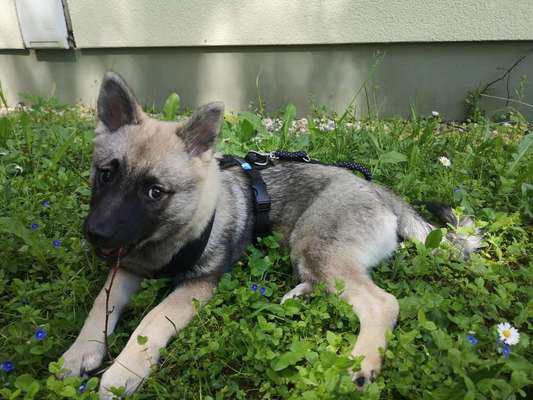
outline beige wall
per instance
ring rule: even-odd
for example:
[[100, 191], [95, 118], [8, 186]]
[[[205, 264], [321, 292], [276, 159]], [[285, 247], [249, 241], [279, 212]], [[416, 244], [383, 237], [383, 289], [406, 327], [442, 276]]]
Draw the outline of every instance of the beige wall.
[[24, 46], [18, 23], [15, 5], [15, 0], [0, 0], [0, 49], [23, 49]]
[[267, 45], [422, 42], [517, 40], [533, 40], [533, 0], [224, 0], [182, 0], [178, 1], [164, 0], [155, 1], [139, 0], [68, 0], [75, 39], [79, 48], [110, 47]]
[[[223, 0], [65, 0], [69, 7], [75, 40], [79, 48], [146, 47], [282, 45], [364, 43], [533, 40], [533, 0]], [[16, 0], [0, 0], [0, 49], [14, 49], [23, 47], [14, 5]]]
[[[367, 86], [371, 111], [383, 117], [408, 116], [411, 103], [423, 115], [430, 115], [433, 110], [438, 110], [445, 119], [464, 119], [464, 100], [468, 92], [495, 79], [521, 56], [530, 52], [533, 42], [497, 42], [493, 43], [403, 44], [331, 45], [323, 46], [174, 48], [96, 49], [65, 52], [56, 50], [0, 53], [0, 80], [12, 105], [21, 99], [20, 92], [48, 96], [52, 94], [67, 102], [79, 101], [94, 106], [102, 76], [106, 70], [112, 69], [123, 75], [144, 105], [161, 105], [170, 92], [175, 91], [181, 96], [184, 107], [191, 109], [207, 101], [222, 100], [229, 111], [247, 110], [252, 102], [257, 104], [256, 78], [259, 77], [261, 95], [269, 112], [275, 112], [293, 101], [300, 115], [305, 115], [314, 103], [342, 113], [354, 94], [368, 78], [372, 77]], [[521, 76], [530, 74], [533, 69], [533, 55], [514, 69], [510, 83], [511, 94], [520, 86]], [[522, 100], [533, 104], [533, 87], [531, 74]], [[493, 110], [505, 106], [505, 101], [484, 99], [483, 106]], [[506, 96], [505, 81], [494, 85], [491, 95]], [[363, 91], [357, 100], [359, 113], [367, 113], [366, 99]], [[524, 106], [518, 109], [533, 120], [533, 108]], [[383, 59], [372, 75], [377, 52], [384, 54]]]

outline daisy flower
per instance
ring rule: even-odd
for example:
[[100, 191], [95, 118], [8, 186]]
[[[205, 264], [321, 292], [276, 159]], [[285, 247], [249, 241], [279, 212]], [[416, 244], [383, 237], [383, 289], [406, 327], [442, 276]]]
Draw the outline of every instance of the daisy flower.
[[520, 339], [520, 335], [517, 329], [510, 324], [506, 322], [505, 323], [501, 323], [497, 325], [497, 329], [499, 336], [500, 341], [505, 344], [510, 345], [516, 345]]
[[446, 167], [450, 167], [451, 166], [451, 162], [447, 157], [443, 156], [442, 156], [438, 158], [438, 159], [441, 164]]

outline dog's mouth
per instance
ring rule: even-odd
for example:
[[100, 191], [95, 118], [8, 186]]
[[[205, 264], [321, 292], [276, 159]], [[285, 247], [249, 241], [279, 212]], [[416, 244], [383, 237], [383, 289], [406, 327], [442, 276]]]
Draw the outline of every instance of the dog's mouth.
[[121, 247], [112, 248], [100, 247], [95, 247], [95, 254], [100, 258], [106, 261], [110, 262], [114, 262], [123, 257], [128, 253], [132, 246], [123, 246]]

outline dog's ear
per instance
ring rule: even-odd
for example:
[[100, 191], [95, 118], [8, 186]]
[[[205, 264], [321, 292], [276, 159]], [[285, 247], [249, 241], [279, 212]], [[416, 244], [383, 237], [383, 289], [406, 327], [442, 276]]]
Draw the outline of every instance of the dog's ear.
[[224, 111], [224, 105], [220, 102], [212, 102], [197, 109], [186, 123], [177, 133], [184, 141], [187, 152], [192, 156], [196, 156], [200, 155], [212, 147], [223, 123]]
[[103, 81], [101, 85], [97, 103], [97, 114], [98, 118], [107, 128], [111, 132], [115, 131], [125, 125], [138, 124], [140, 116], [140, 109], [132, 92], [122, 78], [117, 74], [113, 72], [107, 72], [104, 76]]

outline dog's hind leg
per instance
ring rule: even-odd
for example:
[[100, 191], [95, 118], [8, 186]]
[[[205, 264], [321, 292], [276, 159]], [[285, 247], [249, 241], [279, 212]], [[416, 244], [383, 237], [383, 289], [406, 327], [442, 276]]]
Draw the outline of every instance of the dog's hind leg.
[[[351, 243], [320, 242], [315, 239], [308, 241], [301, 239], [293, 245], [294, 258], [302, 260], [298, 263], [299, 273], [303, 279], [313, 275], [312, 281], [323, 280], [326, 284], [327, 290], [332, 293], [337, 293], [337, 282], [341, 280], [344, 284], [344, 289], [340, 296], [345, 301], [351, 305], [360, 322], [360, 331], [352, 353], [354, 357], [363, 356], [360, 370], [353, 373], [353, 378], [357, 385], [361, 387], [375, 378], [381, 369], [382, 359], [380, 349], [386, 350], [386, 331], [394, 327], [399, 311], [399, 305], [397, 299], [391, 294], [380, 288], [371, 280], [367, 268], [358, 263], [358, 248]], [[303, 272], [302, 266], [306, 268]]]
[[[391, 294], [382, 289], [375, 284], [364, 269], [360, 269], [355, 265], [348, 266], [344, 265], [337, 265], [333, 268], [338, 272], [332, 277], [342, 280], [346, 286], [340, 297], [350, 304], [360, 321], [360, 331], [352, 353], [353, 356], [364, 356], [360, 371], [355, 372], [353, 376], [355, 382], [360, 387], [374, 380], [381, 368], [382, 360], [380, 349], [386, 350], [386, 330], [394, 328], [399, 310], [398, 300]], [[328, 290], [332, 292], [336, 291], [335, 281], [328, 279]]]

